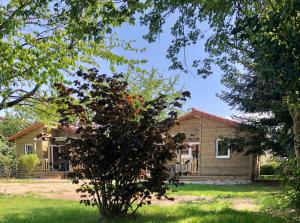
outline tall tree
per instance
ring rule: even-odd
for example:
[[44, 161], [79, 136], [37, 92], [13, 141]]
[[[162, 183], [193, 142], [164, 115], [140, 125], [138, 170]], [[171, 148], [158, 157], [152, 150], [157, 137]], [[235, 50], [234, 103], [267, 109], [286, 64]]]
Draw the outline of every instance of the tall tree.
[[76, 67], [91, 64], [95, 65], [96, 59], [101, 58], [108, 61], [112, 64], [119, 65], [126, 64], [134, 68], [134, 64], [139, 62], [136, 60], [129, 60], [112, 52], [113, 48], [123, 47], [127, 49], [131, 49], [130, 44], [116, 39], [111, 33], [111, 26], [118, 25], [130, 19], [132, 13], [127, 9], [130, 2], [118, 5], [118, 1], [97, 1], [93, 0], [81, 1], [57, 0], [9, 0], [0, 3], [0, 101], [0, 110], [14, 106], [23, 102], [30, 98], [36, 98], [38, 92], [44, 90], [48, 87], [52, 87], [55, 82], [63, 81], [63, 74], [67, 74]]
[[[224, 98], [232, 105], [236, 105], [240, 109], [247, 112], [272, 112], [273, 117], [277, 118], [277, 130], [289, 127], [294, 136], [293, 144], [295, 157], [299, 163], [300, 140], [300, 99], [299, 95], [300, 83], [300, 65], [299, 61], [300, 53], [300, 48], [299, 44], [300, 36], [300, 4], [296, 1], [277, 1], [272, 4], [265, 4], [265, 10], [262, 14], [249, 10], [236, 20], [234, 29], [232, 31], [238, 46], [243, 46], [243, 50], [239, 52], [242, 57], [241, 63], [245, 68], [243, 73], [231, 75], [232, 78], [223, 82], [233, 91], [223, 94]], [[278, 120], [284, 121], [283, 123]]]

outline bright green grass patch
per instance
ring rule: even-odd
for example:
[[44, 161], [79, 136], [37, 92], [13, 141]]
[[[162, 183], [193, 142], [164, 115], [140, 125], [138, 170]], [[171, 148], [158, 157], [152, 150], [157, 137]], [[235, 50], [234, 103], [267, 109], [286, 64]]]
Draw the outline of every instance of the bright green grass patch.
[[[196, 204], [189, 203], [169, 206], [151, 206], [141, 208], [135, 217], [123, 219], [118, 219], [112, 222], [122, 223], [137, 222], [153, 223], [155, 222], [162, 223], [168, 222], [181, 223], [264, 223], [279, 223], [283, 220], [277, 217], [273, 217], [265, 213], [261, 213], [231, 210], [228, 203], [208, 202], [204, 203]], [[59, 200], [43, 199], [30, 196], [0, 196], [0, 223], [94, 223], [99, 222], [98, 214], [96, 208], [88, 207], [78, 204], [78, 202]]]
[[276, 186], [271, 187], [260, 185], [251, 185], [253, 184], [245, 185], [205, 185], [191, 184], [187, 184], [182, 186], [176, 187], [171, 187], [176, 191], [171, 193], [173, 195], [182, 195], [205, 196], [210, 196], [220, 198], [239, 197], [256, 198], [260, 196], [268, 195], [279, 192], [281, 190], [280, 187]]

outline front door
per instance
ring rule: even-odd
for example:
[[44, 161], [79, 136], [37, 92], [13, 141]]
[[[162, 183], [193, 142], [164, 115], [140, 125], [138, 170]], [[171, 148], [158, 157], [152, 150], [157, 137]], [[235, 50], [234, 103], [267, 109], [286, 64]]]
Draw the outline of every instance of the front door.
[[51, 145], [51, 156], [52, 170], [64, 171], [68, 171], [69, 169], [69, 160], [65, 158], [66, 156], [62, 153], [61, 148], [59, 145]]
[[54, 146], [53, 144], [52, 149], [52, 169], [55, 170], [59, 170], [59, 148], [58, 146]]

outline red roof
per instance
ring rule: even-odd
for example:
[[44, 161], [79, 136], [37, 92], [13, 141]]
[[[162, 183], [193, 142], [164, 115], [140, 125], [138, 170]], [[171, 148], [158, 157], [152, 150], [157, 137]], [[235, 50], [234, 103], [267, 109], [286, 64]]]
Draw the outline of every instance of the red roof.
[[[9, 137], [8, 139], [9, 141], [13, 141], [17, 138], [26, 134], [38, 128], [46, 126], [44, 124], [40, 123], [36, 123], [32, 125], [27, 128], [24, 129]], [[76, 128], [77, 127], [73, 126], [68, 127], [58, 126], [58, 129], [60, 129], [67, 132], [71, 134], [76, 134]]]
[[[192, 111], [178, 118], [178, 121], [189, 120], [189, 119], [202, 117], [215, 121], [224, 123], [229, 125], [233, 125], [234, 126], [240, 124], [237, 122], [232, 120], [217, 116], [212, 114], [197, 110], [198, 109], [193, 108]], [[40, 123], [35, 123], [29, 127], [20, 131], [13, 135], [8, 138], [9, 141], [12, 141], [19, 137], [24, 135], [38, 128], [43, 127], [44, 127], [44, 124]], [[59, 129], [75, 134], [76, 132], [76, 127], [74, 126], [70, 126], [69, 128], [60, 126], [58, 126]]]
[[215, 121], [224, 123], [230, 125], [238, 125], [239, 123], [235, 121], [221, 117], [208, 113], [201, 111], [198, 110], [194, 108], [193, 107], [192, 111], [178, 118], [178, 121], [188, 120], [194, 118], [202, 117]]
[[17, 138], [26, 134], [38, 128], [44, 127], [44, 124], [40, 123], [36, 123], [32, 125], [27, 128], [24, 129], [9, 137], [8, 139], [9, 141], [13, 141]]

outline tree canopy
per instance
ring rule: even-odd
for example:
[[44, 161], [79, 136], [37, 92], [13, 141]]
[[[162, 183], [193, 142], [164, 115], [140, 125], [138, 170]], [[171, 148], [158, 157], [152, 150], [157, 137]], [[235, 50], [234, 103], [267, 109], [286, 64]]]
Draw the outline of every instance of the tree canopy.
[[[112, 66], [126, 64], [132, 69], [136, 69], [133, 65], [139, 63], [139, 60], [132, 60], [128, 59], [123, 56], [113, 53], [112, 49], [121, 47], [128, 50], [132, 49], [130, 43], [119, 40], [111, 33], [111, 27], [118, 25], [126, 21], [130, 21], [131, 12], [122, 4], [118, 5], [113, 1], [97, 1], [91, 0], [85, 1], [53, 0], [11, 0], [0, 3], [0, 61], [0, 110], [17, 105], [33, 98], [40, 101], [44, 98], [41, 97], [45, 92], [49, 95], [52, 94], [51, 90], [54, 83], [64, 81], [64, 76], [77, 67], [94, 64], [92, 65], [96, 66], [96, 59], [101, 58], [108, 61]], [[126, 3], [127, 7], [131, 3]]]

